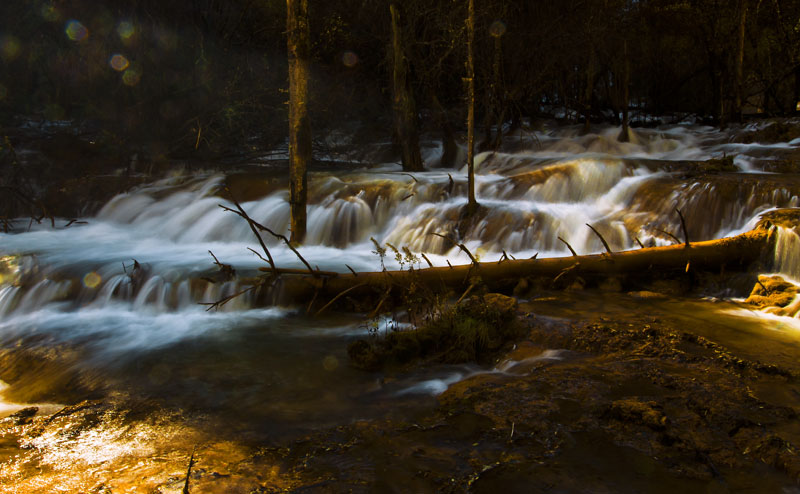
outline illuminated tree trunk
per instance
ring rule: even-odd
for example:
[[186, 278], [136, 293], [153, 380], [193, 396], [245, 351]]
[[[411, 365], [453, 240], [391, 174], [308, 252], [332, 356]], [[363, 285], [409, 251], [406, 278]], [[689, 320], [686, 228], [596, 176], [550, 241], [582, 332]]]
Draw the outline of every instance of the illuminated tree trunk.
[[475, 191], [474, 163], [475, 119], [475, 101], [474, 58], [475, 19], [474, 4], [474, 0], [468, 0], [468, 7], [467, 30], [468, 33], [467, 54], [467, 75], [468, 93], [467, 97], [468, 101], [468, 114], [467, 119], [468, 131], [467, 148], [468, 180], [468, 202], [466, 212], [468, 216], [474, 214], [478, 209], [478, 204], [476, 200]]
[[400, 25], [400, 13], [397, 4], [393, 3], [390, 6], [392, 35], [393, 105], [395, 128], [395, 136], [401, 149], [402, 166], [404, 171], [423, 171], [423, 165], [419, 148], [419, 139], [417, 127], [417, 117], [415, 103], [408, 84], [407, 67], [403, 37]]
[[310, 42], [308, 19], [308, 0], [287, 0], [287, 41], [289, 65], [289, 148], [290, 172], [291, 242], [300, 244], [305, 240], [307, 217], [306, 209], [307, 201], [307, 167], [312, 155], [310, 122], [307, 109]]
[[794, 95], [795, 113], [800, 113], [800, 64], [798, 64], [794, 70], [795, 84]]

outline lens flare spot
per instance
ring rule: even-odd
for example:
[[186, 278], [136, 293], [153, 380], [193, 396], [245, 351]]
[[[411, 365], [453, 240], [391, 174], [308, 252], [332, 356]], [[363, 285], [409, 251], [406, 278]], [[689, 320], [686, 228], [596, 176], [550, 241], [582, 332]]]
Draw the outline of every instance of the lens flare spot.
[[137, 85], [140, 81], [142, 76], [141, 69], [135, 65], [131, 65], [125, 70], [123, 74], [122, 79], [125, 84], [129, 86], [133, 86]]
[[124, 56], [120, 54], [115, 54], [109, 59], [109, 64], [114, 70], [122, 72], [126, 70], [130, 65], [129, 60]]
[[66, 25], [65, 32], [68, 38], [73, 41], [78, 42], [86, 40], [89, 36], [89, 32], [87, 28], [80, 22], [76, 20], [69, 20]]
[[117, 32], [121, 39], [128, 40], [134, 36], [136, 32], [135, 26], [131, 22], [127, 21], [123, 21], [118, 24], [117, 28]]
[[350, 68], [354, 67], [358, 64], [359, 60], [358, 56], [354, 52], [350, 51], [346, 51], [342, 56], [342, 62], [345, 66]]
[[84, 286], [91, 289], [95, 288], [100, 285], [102, 280], [99, 274], [93, 271], [88, 273], [84, 276], [83, 281]]
[[9, 35], [4, 37], [0, 43], [0, 56], [6, 61], [11, 61], [17, 58], [20, 52], [21, 45], [18, 39], [14, 37]]
[[333, 355], [329, 355], [324, 358], [322, 363], [323, 367], [326, 371], [332, 371], [338, 368], [339, 362], [337, 358]]
[[491, 36], [496, 37], [500, 37], [504, 35], [507, 29], [505, 23], [499, 20], [495, 20], [489, 27], [489, 32]]

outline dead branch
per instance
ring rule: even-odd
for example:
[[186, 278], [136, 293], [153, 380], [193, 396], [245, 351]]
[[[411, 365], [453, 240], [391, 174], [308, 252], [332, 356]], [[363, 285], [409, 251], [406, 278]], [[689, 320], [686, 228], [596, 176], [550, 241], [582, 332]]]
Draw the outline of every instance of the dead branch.
[[268, 259], [268, 262], [273, 269], [276, 267], [273, 259], [270, 253], [258, 231], [254, 225], [255, 222], [250, 218], [235, 198], [233, 198], [232, 193], [226, 187], [226, 190], [231, 198], [232, 201], [235, 205], [238, 211], [232, 209], [222, 205], [218, 205], [225, 210], [233, 212], [246, 220], [251, 230], [259, 242]]
[[415, 183], [418, 183], [418, 179], [411, 174], [409, 173], [401, 173], [401, 175], [406, 175], [410, 177], [414, 180]]
[[477, 269], [481, 266], [469, 250], [463, 243], [459, 243], [450, 237], [442, 234], [431, 232], [430, 234], [443, 238], [449, 241], [460, 248], [464, 252], [468, 255], [472, 263]]
[[[237, 202], [234, 199], [234, 203], [236, 204], [240, 211], [234, 210], [223, 205], [218, 205], [223, 209], [237, 214], [247, 220], [250, 225], [252, 230], [256, 231], [256, 227], [259, 230], [264, 231], [279, 239], [283, 240], [285, 243], [307, 268], [309, 273], [316, 277], [316, 272], [297, 250], [291, 243], [287, 237], [281, 234], [276, 233], [267, 227], [257, 222], [248, 216]], [[261, 236], [256, 233], [257, 236], [261, 242], [264, 249], [266, 249], [266, 247], [261, 240]], [[267, 250], [270, 259], [272, 259]], [[270, 265], [275, 268], [274, 264]]]
[[601, 235], [599, 231], [597, 230], [591, 225], [587, 223], [586, 226], [590, 228], [599, 238], [608, 254], [610, 255], [613, 254], [612, 250], [610, 249], [609, 245], [602, 235]]
[[216, 310], [223, 306], [230, 301], [255, 289], [261, 286], [266, 283], [268, 279], [262, 279], [259, 283], [252, 285], [233, 294], [214, 302], [200, 302], [199, 305], [207, 306], [206, 311], [209, 311], [213, 309]]
[[667, 231], [660, 229], [656, 229], [657, 232], [662, 233], [668, 236], [674, 240], [676, 242], [675, 243], [679, 244], [682, 242], [676, 236]]
[[575, 250], [572, 247], [567, 241], [562, 238], [563, 237], [557, 236], [558, 240], [559, 240], [566, 245], [572, 254], [573, 257], [579, 257]]
[[[258, 270], [265, 273], [282, 274], [307, 275], [310, 274], [308, 270], [304, 268], [273, 268], [264, 266], [266, 267], [259, 267]], [[340, 273], [331, 271], [324, 271], [316, 270], [311, 273], [317, 277], [336, 277], [340, 276]]]
[[459, 305], [464, 298], [475, 288], [476, 284], [472, 282], [458, 300], [456, 301], [455, 305]]
[[685, 248], [690, 248], [690, 243], [685, 219], [681, 211], [676, 206], [675, 210], [678, 214], [680, 218], [682, 230], [684, 235], [685, 243]]
[[366, 283], [362, 283], [351, 287], [341, 292], [337, 295], [324, 306], [315, 314], [318, 316], [325, 310], [341, 297], [345, 295], [351, 291], [366, 285]]
[[190, 482], [190, 477], [192, 469], [194, 464], [195, 458], [195, 448], [193, 448], [190, 458], [188, 466], [187, 471], [185, 482], [182, 492], [182, 494], [190, 494], [189, 486]]

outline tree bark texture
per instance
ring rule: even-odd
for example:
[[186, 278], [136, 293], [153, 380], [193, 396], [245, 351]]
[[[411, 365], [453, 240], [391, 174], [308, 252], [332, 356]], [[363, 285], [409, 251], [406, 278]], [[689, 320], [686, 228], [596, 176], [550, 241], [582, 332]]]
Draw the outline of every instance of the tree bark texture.
[[392, 38], [391, 48], [393, 107], [395, 127], [395, 136], [400, 147], [403, 170], [413, 172], [424, 170], [419, 147], [419, 139], [417, 125], [417, 113], [414, 99], [409, 86], [405, 43], [401, 23], [401, 13], [398, 4], [392, 2], [390, 6]]
[[629, 127], [629, 119], [630, 77], [630, 61], [628, 51], [628, 43], [626, 39], [623, 43], [623, 54], [624, 62], [622, 87], [623, 85], [622, 106], [622, 127], [621, 132], [618, 138], [619, 142], [627, 142], [630, 140]]
[[475, 25], [475, 15], [474, 0], [468, 0], [467, 35], [468, 33], [467, 52], [467, 68], [468, 111], [467, 122], [468, 126], [467, 151], [468, 179], [468, 200], [467, 211], [468, 215], [474, 214], [478, 208], [475, 191], [474, 163], [475, 133], [475, 90], [474, 49]]
[[[510, 291], [523, 279], [542, 283], [546, 286], [554, 286], [560, 277], [568, 277], [561, 281], [580, 277], [589, 285], [612, 279], [623, 280], [623, 285], [634, 286], [640, 282], [662, 278], [671, 279], [702, 271], [741, 271], [760, 260], [765, 248], [770, 244], [770, 230], [761, 227], [734, 237], [693, 243], [687, 248], [684, 244], [640, 249], [614, 253], [540, 259], [507, 260], [466, 265], [435, 267], [410, 271], [391, 271], [350, 273], [327, 276], [282, 276], [278, 289], [280, 302], [302, 303], [315, 297], [319, 300], [329, 300], [347, 290], [349, 296], [355, 299], [366, 300], [392, 292], [398, 295], [412, 286], [428, 288], [436, 293], [463, 292], [478, 279], [490, 291]], [[259, 303], [272, 304], [275, 294], [264, 290], [259, 297]]]
[[309, 59], [310, 55], [310, 35], [308, 19], [308, 0], [287, 0], [287, 40], [289, 68], [289, 148], [290, 170], [291, 242], [300, 244], [305, 240], [307, 217], [306, 209], [307, 201], [307, 166], [312, 156], [311, 129], [307, 106], [308, 100]]
[[740, 12], [738, 35], [738, 43], [736, 61], [736, 88], [733, 112], [733, 118], [738, 122], [742, 122], [743, 88], [744, 83], [743, 78], [744, 52], [746, 28], [747, 4], [747, 0], [740, 0], [739, 4]]

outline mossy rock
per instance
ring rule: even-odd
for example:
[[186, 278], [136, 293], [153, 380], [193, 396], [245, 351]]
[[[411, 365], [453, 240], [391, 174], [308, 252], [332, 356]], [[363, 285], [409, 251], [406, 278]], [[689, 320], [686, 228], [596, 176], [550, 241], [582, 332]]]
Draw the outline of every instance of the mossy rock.
[[734, 156], [725, 156], [721, 158], [713, 158], [699, 164], [700, 171], [708, 173], [737, 172], [739, 170], [734, 163]]
[[516, 320], [518, 300], [501, 294], [491, 293], [481, 296], [474, 296], [459, 304], [444, 311], [438, 318], [423, 326], [410, 330], [390, 332], [384, 336], [357, 340], [348, 345], [348, 356], [355, 367], [367, 370], [405, 366], [419, 360], [440, 363], [488, 362], [511, 342], [521, 336], [523, 326]]
[[753, 288], [750, 295], [745, 302], [761, 309], [768, 307], [786, 307], [795, 299], [798, 293], [798, 287], [779, 276], [767, 276], [761, 275], [758, 282]]

